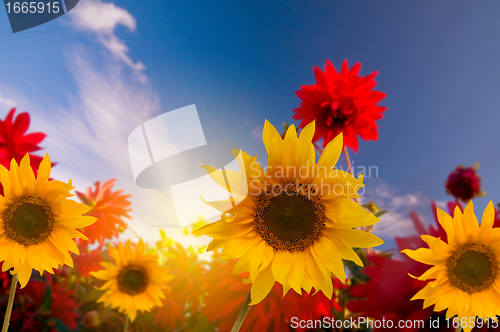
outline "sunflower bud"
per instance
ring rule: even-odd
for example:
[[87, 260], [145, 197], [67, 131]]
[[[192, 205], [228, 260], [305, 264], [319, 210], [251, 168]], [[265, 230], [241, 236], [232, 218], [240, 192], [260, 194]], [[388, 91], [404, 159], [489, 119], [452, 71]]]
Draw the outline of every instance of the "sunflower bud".
[[98, 328], [100, 327], [102, 322], [101, 321], [99, 313], [96, 311], [94, 310], [89, 312], [84, 316], [83, 323], [84, 321], [84, 326], [88, 328]]

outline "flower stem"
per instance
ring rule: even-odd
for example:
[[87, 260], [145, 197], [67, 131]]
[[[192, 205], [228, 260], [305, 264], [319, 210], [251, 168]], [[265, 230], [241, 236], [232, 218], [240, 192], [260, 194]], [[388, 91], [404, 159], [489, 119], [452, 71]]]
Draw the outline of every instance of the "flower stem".
[[238, 332], [242, 326], [245, 319], [250, 308], [249, 302], [250, 304], [251, 300], [251, 293], [250, 291], [244, 303], [236, 320], [231, 330], [231, 332]]
[[125, 316], [124, 327], [124, 332], [128, 332], [129, 321], [129, 317], [127, 313]]
[[131, 229], [130, 225], [127, 224], [127, 229], [128, 229], [140, 240], [141, 238], [139, 234], [132, 228]]
[[317, 143], [313, 142], [314, 147], [318, 150], [321, 155], [323, 153], [323, 149], [320, 147], [319, 147]]
[[[353, 176], [355, 176], [354, 173], [350, 159], [348, 151], [347, 146], [344, 146], [343, 150], [347, 165], [349, 173]], [[367, 255], [371, 255], [373, 253], [373, 249], [371, 248], [366, 248], [366, 253]], [[354, 201], [359, 204], [359, 202], [358, 198], [354, 198]], [[366, 227], [362, 227], [360, 228], [364, 231], [366, 231]]]
[[17, 273], [13, 275], [11, 282], [11, 286], [8, 301], [5, 317], [3, 325], [2, 332], [7, 332], [9, 327], [13, 304], [15, 296], [16, 287], [18, 282], [18, 278]]

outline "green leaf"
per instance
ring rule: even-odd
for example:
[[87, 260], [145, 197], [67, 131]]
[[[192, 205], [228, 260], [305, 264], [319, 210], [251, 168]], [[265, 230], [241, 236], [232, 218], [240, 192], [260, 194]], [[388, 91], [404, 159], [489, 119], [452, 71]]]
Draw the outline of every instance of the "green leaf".
[[55, 324], [54, 327], [58, 332], [72, 332], [81, 330], [81, 326], [80, 329], [77, 325], [77, 330], [72, 330], [59, 319], [58, 318], [54, 318], [53, 320]]
[[52, 291], [50, 285], [47, 284], [45, 293], [41, 304], [39, 308], [39, 312], [49, 312], [50, 310], [51, 305], [53, 297]]
[[195, 327], [194, 328], [194, 332], [215, 332], [215, 328], [214, 325], [211, 324], [206, 317], [202, 316], [200, 316], [198, 321]]

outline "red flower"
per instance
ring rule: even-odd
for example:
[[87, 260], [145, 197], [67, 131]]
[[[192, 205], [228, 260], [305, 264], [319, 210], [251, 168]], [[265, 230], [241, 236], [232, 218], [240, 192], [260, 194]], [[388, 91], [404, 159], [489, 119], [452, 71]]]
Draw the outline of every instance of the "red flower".
[[128, 199], [131, 195], [124, 195], [122, 190], [111, 191], [116, 179], [110, 179], [101, 186], [99, 181], [95, 182], [95, 190], [93, 191], [91, 187], [86, 190], [85, 194], [80, 192], [76, 191], [77, 195], [83, 203], [92, 206], [91, 211], [86, 214], [96, 217], [97, 221], [93, 224], [83, 229], [83, 233], [89, 238], [89, 242], [84, 243], [91, 244], [97, 242], [102, 246], [106, 239], [111, 239], [119, 236], [120, 231], [127, 228], [127, 224], [123, 221], [122, 217], [130, 218], [128, 212], [132, 210], [128, 207], [132, 204]]
[[168, 272], [174, 276], [169, 285], [171, 293], [175, 300], [180, 303], [190, 303], [190, 310], [192, 314], [196, 313], [200, 305], [200, 297], [203, 291], [202, 286], [199, 280], [200, 276], [204, 274], [206, 270], [205, 262], [199, 260], [197, 254], [188, 252], [181, 244], [177, 242], [166, 248], [167, 257], [165, 265], [170, 271]]
[[0, 294], [3, 294], [10, 287], [11, 279], [9, 271], [7, 271], [3, 272], [2, 269], [3, 265], [3, 261], [1, 262], [0, 263]]
[[[332, 304], [338, 305], [324, 296], [321, 292], [313, 296], [307, 294], [301, 296], [291, 290], [283, 299], [282, 285], [276, 283], [267, 297], [260, 303], [251, 307], [240, 331], [268, 332], [273, 331], [289, 331], [292, 317], [296, 317], [300, 320], [306, 319], [320, 319], [327, 316], [331, 317]], [[233, 274], [234, 261], [224, 261], [215, 258], [211, 263], [211, 267], [207, 272], [205, 280], [208, 285], [208, 293], [205, 299], [205, 306], [202, 313], [211, 321], [219, 321], [219, 330], [223, 332], [230, 331], [250, 290], [250, 284], [243, 283], [243, 279], [248, 273], [240, 275]], [[305, 329], [298, 329], [299, 332]]]
[[87, 249], [79, 255], [75, 255], [73, 258], [76, 268], [79, 274], [83, 277], [87, 278], [91, 276], [90, 272], [98, 271], [102, 269], [100, 263], [105, 261], [104, 259], [102, 250], [103, 246], [101, 244], [99, 247], [93, 250], [89, 250]]
[[456, 198], [466, 202], [476, 197], [480, 197], [485, 195], [485, 193], [481, 191], [481, 179], [477, 172], [480, 164], [477, 163], [472, 166], [468, 168], [463, 165], [459, 165], [454, 171], [450, 173], [446, 182], [445, 181], [445, 186], [448, 194], [450, 194]]
[[[15, 108], [12, 108], [4, 120], [0, 120], [0, 164], [9, 169], [10, 169], [11, 160], [14, 159], [19, 163], [26, 154], [26, 153], [30, 153], [30, 158], [31, 166], [35, 172], [38, 170], [39, 165], [42, 160], [42, 156], [33, 155], [32, 152], [42, 149], [37, 145], [41, 143], [46, 136], [46, 134], [39, 132], [31, 133], [26, 135], [30, 122], [30, 115], [26, 112], [21, 113], [14, 119]], [[3, 187], [0, 183], [0, 195], [3, 195]]]
[[314, 67], [314, 72], [317, 84], [302, 87], [295, 93], [302, 100], [299, 108], [293, 109], [296, 114], [292, 117], [298, 120], [303, 119], [299, 126], [303, 128], [312, 121], [316, 120], [316, 130], [313, 142], [323, 138], [323, 146], [325, 146], [340, 133], [343, 132], [344, 144], [357, 152], [358, 148], [357, 134], [365, 140], [378, 140], [377, 125], [375, 121], [384, 118], [382, 113], [388, 108], [375, 105], [387, 95], [379, 91], [371, 91], [376, 85], [374, 78], [378, 73], [377, 71], [365, 77], [358, 75], [362, 65], [358, 62], [349, 71], [347, 60], [343, 62], [340, 74], [327, 59], [324, 73], [318, 66]]
[[156, 309], [155, 320], [160, 322], [163, 327], [169, 326], [171, 328], [175, 327], [179, 323], [184, 323], [184, 315], [183, 315], [185, 303], [175, 299], [171, 291], [167, 291], [165, 294], [165, 299], [162, 300], [162, 306]]
[[[41, 281], [32, 281], [25, 287], [16, 292], [16, 300], [15, 309], [13, 309], [10, 323], [12, 331], [44, 331], [46, 327], [55, 325], [55, 318], [59, 319], [64, 324], [71, 329], [76, 329], [77, 325], [75, 320], [79, 315], [76, 310], [78, 306], [74, 299], [71, 298], [73, 290], [66, 291], [58, 284], [52, 284], [51, 278], [48, 283]], [[52, 300], [44, 302], [48, 288], [52, 293]], [[56, 332], [55, 327], [48, 330]]]

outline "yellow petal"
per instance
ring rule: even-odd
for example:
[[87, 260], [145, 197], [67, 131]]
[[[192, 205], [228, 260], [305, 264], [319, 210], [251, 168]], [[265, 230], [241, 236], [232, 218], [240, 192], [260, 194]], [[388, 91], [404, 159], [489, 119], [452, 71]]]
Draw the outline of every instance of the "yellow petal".
[[266, 120], [265, 121], [263, 132], [263, 140], [267, 153], [268, 157], [267, 170], [270, 175], [274, 174], [281, 166], [281, 161], [282, 149], [283, 141], [280, 135], [274, 127]]
[[251, 301], [250, 305], [254, 305], [259, 303], [268, 295], [275, 283], [275, 279], [273, 277], [272, 270], [271, 266], [269, 266], [260, 273], [252, 284], [251, 291]]
[[320, 261], [325, 265], [327, 269], [337, 276], [341, 282], [345, 283], [345, 273], [344, 266], [341, 259], [340, 255], [332, 254], [332, 246], [330, 242], [324, 237], [322, 237], [317, 241], [310, 247], [313, 255], [317, 256]]
[[[343, 229], [337, 228], [331, 230], [331, 233], [341, 239], [350, 247], [363, 248], [375, 247], [380, 245], [384, 243], [384, 241], [378, 237], [370, 233], [357, 229]], [[324, 231], [329, 231], [328, 229]]]
[[414, 260], [415, 260], [428, 265], [433, 265], [440, 264], [441, 260], [437, 257], [435, 255], [430, 249], [424, 248], [420, 248], [416, 250], [405, 249], [400, 252], [404, 253]]
[[278, 251], [274, 254], [274, 258], [272, 264], [272, 269], [273, 275], [276, 280], [283, 285], [288, 285], [287, 276], [293, 264], [292, 258], [292, 254], [287, 251]]
[[[312, 143], [312, 139], [314, 135], [315, 129], [315, 121], [312, 121], [302, 130], [298, 139], [297, 146], [297, 162], [298, 172], [302, 182], [308, 182], [312, 179], [311, 169], [315, 162], [315, 152], [314, 147]], [[308, 172], [301, 171], [304, 167]]]
[[331, 169], [335, 166], [339, 158], [343, 148], [343, 136], [341, 132], [330, 142], [328, 144], [323, 151], [317, 165], [318, 170], [320, 175], [329, 173]]
[[341, 256], [344, 259], [350, 260], [357, 264], [359, 266], [363, 267], [363, 263], [359, 257], [350, 246], [349, 246], [339, 238], [332, 234], [328, 232], [324, 232], [324, 236], [331, 242], [336, 250]]
[[266, 268], [271, 262], [273, 258], [273, 249], [265, 241], [261, 241], [255, 248], [251, 253], [251, 259], [250, 257], [249, 267], [250, 277], [253, 282], [261, 271]]
[[239, 239], [233, 239], [228, 241], [224, 246], [224, 248], [220, 255], [224, 259], [231, 259], [238, 258], [242, 256], [251, 249], [255, 247], [259, 241], [263, 241], [258, 237], [249, 237], [251, 238]]
[[491, 229], [492, 229], [495, 219], [495, 208], [492, 202], [493, 201], [490, 201], [487, 206], [483, 213], [480, 228], [480, 238], [483, 239], [486, 233]]
[[329, 201], [325, 203], [326, 206], [325, 215], [334, 222], [331, 224], [327, 224], [328, 227], [339, 228], [347, 228], [360, 227], [375, 224], [380, 220], [371, 213], [349, 198], [340, 197]]
[[296, 291], [300, 296], [301, 292], [301, 287], [304, 279], [305, 271], [305, 264], [303, 255], [301, 251], [295, 251], [291, 253], [292, 257], [292, 265], [288, 274], [287, 277], [288, 282], [291, 288]]

